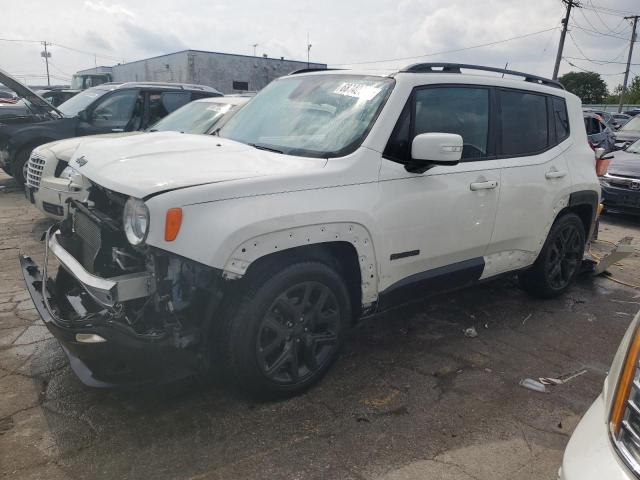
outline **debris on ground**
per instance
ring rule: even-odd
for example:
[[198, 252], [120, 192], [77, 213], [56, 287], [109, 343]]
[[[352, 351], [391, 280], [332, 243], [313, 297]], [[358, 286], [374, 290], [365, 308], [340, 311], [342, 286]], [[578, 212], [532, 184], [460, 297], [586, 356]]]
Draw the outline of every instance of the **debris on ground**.
[[476, 331], [475, 327], [470, 327], [463, 330], [464, 336], [470, 338], [474, 338], [478, 336], [477, 329]]
[[557, 378], [549, 377], [540, 377], [539, 379], [540, 383], [547, 385], [559, 385], [564, 384], [577, 377], [587, 372], [587, 369], [583, 369], [576, 372], [563, 375]]
[[531, 313], [527, 315], [524, 319], [522, 323], [522, 326], [524, 326], [527, 321], [531, 318], [532, 314], [533, 313]]
[[542, 383], [534, 379], [530, 378], [525, 378], [520, 381], [519, 384], [521, 386], [528, 389], [539, 392], [544, 393], [546, 392], [546, 386]]

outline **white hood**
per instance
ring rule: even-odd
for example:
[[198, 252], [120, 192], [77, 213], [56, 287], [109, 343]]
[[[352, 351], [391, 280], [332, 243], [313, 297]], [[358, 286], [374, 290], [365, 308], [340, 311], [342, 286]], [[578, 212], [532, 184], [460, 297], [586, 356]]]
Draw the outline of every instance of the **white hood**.
[[311, 170], [323, 168], [327, 160], [291, 156], [257, 149], [244, 144], [210, 135], [195, 135], [172, 132], [157, 132], [120, 138], [105, 138], [86, 143], [82, 142], [73, 155], [69, 164], [92, 181], [110, 190], [140, 198], [159, 192], [191, 186], [264, 176], [293, 173], [297, 170]]
[[82, 143], [89, 143], [99, 139], [110, 138], [117, 138], [125, 136], [136, 135], [144, 133], [139, 131], [128, 132], [104, 134], [80, 137], [74, 137], [56, 141], [45, 144], [37, 148], [45, 148], [50, 150], [58, 160], [62, 160], [68, 162], [77, 148]]

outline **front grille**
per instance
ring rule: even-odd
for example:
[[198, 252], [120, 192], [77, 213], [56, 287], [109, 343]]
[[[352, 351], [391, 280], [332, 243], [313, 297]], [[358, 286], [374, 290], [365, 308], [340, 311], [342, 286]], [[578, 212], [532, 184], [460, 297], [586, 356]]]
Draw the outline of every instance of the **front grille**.
[[631, 190], [640, 191], [640, 178], [630, 177], [626, 177], [611, 175], [607, 175], [603, 177], [604, 181], [613, 186], [618, 188], [622, 188]]
[[37, 190], [39, 187], [46, 159], [38, 154], [32, 154], [28, 161], [27, 168], [26, 182], [27, 186]]
[[640, 366], [636, 365], [630, 393], [627, 401], [623, 419], [618, 433], [614, 435], [614, 442], [619, 452], [629, 467], [636, 471], [640, 471]]

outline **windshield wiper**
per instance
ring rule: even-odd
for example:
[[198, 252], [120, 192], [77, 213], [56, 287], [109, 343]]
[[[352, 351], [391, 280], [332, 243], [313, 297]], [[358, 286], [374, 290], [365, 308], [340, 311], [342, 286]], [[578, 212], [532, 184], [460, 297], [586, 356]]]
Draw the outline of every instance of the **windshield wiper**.
[[280, 150], [261, 144], [251, 143], [247, 144], [257, 149], [262, 150], [268, 151], [276, 153], [283, 154], [284, 152]]

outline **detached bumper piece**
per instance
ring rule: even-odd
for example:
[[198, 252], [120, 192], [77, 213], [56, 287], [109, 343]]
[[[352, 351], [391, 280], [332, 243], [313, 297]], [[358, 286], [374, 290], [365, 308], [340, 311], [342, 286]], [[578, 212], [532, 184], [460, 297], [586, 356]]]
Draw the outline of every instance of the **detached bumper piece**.
[[[71, 367], [84, 384], [94, 387], [135, 386], [166, 382], [193, 373], [197, 364], [197, 357], [192, 350], [180, 348], [181, 338], [163, 331], [140, 334], [116, 316], [107, 308], [102, 309], [99, 302], [88, 301], [74, 292], [81, 290], [73, 277], [78, 273], [75, 264], [57, 249], [55, 240], [51, 247], [66, 270], [60, 270], [55, 281], [48, 279], [46, 283], [46, 303], [43, 294], [42, 275], [38, 267], [29, 257], [21, 256], [20, 262], [27, 288], [37, 310], [48, 329], [59, 342], [69, 359]], [[121, 287], [126, 284], [113, 279], [94, 278], [84, 278], [88, 283], [82, 286], [94, 296], [107, 302], [127, 298]], [[63, 275], [68, 268], [72, 275]], [[66, 312], [64, 319], [59, 312]]]

